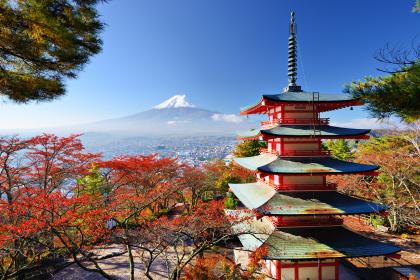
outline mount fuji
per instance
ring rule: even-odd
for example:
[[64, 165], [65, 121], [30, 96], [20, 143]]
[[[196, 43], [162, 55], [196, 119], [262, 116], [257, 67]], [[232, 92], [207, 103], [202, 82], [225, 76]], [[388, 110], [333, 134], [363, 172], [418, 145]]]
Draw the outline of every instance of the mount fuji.
[[159, 104], [154, 107], [154, 109], [165, 109], [172, 108], [191, 107], [195, 107], [195, 105], [190, 104], [186, 99], [186, 95], [176, 95]]
[[177, 136], [195, 136], [212, 135], [216, 136], [229, 135], [234, 135], [236, 132], [246, 130], [256, 125], [235, 114], [225, 114], [210, 110], [197, 107], [188, 101], [186, 95], [175, 95], [150, 109], [139, 113], [119, 118], [106, 120], [85, 125], [79, 128], [82, 132], [100, 132], [115, 133], [133, 136], [162, 136], [166, 135]]

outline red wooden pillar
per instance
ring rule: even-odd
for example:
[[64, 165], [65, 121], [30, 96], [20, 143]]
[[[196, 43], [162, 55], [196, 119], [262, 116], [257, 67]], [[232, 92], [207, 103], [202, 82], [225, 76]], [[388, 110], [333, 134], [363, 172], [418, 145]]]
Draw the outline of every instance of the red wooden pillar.
[[320, 261], [318, 258], [318, 280], [322, 280], [322, 267], [320, 263]]
[[295, 280], [299, 280], [299, 266], [297, 261], [296, 260], [294, 268], [295, 274]]
[[285, 117], [284, 111], [284, 107], [286, 106], [282, 105], [281, 106], [281, 122], [283, 122]]
[[280, 181], [279, 183], [281, 187], [283, 190], [284, 188], [284, 182], [283, 175], [279, 175], [280, 179], [279, 177]]
[[281, 262], [278, 260], [276, 260], [276, 280], [281, 280]]
[[340, 264], [338, 260], [336, 258], [335, 263], [335, 280], [339, 280], [339, 270]]
[[284, 138], [281, 138], [280, 141], [280, 150], [279, 152], [282, 156], [284, 152]]

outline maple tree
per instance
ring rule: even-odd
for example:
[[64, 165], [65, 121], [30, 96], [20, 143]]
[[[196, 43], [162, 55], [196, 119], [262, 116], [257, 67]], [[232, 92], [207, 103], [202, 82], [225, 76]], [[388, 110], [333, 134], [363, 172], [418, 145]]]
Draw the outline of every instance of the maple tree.
[[[83, 147], [77, 135], [62, 138], [52, 135], [45, 134], [30, 139], [8, 138], [0, 138], [0, 207], [1, 211], [0, 228], [1, 267], [0, 272], [1, 277], [23, 279], [28, 274], [36, 272], [44, 260], [49, 256], [56, 258], [68, 244], [56, 242], [57, 233], [61, 231], [66, 232], [71, 228], [71, 234], [64, 239], [68, 241], [77, 235], [74, 230], [75, 224], [89, 220], [89, 214], [100, 217], [98, 209], [92, 212], [92, 208], [83, 205], [90, 205], [94, 203], [85, 197], [72, 197], [71, 182], [86, 171], [93, 161], [100, 159], [98, 154], [83, 153]], [[93, 222], [91, 227], [83, 227], [87, 232], [95, 228]], [[95, 240], [92, 231], [89, 239]], [[84, 239], [83, 246], [91, 241]]]
[[179, 190], [178, 184], [182, 175], [181, 166], [175, 158], [158, 158], [156, 154], [147, 156], [139, 156], [119, 157], [103, 163], [100, 166], [109, 170], [106, 177], [112, 191], [108, 197], [108, 210], [112, 217], [116, 222], [114, 233], [118, 241], [122, 243], [126, 248], [128, 260], [130, 267], [130, 279], [134, 279], [134, 274], [135, 260], [133, 254], [134, 248], [138, 248], [138, 244], [141, 244], [146, 235], [145, 231], [151, 228], [150, 222], [155, 220], [162, 214], [162, 210], [167, 210]]
[[[181, 164], [176, 158], [162, 158], [155, 154], [146, 156], [122, 156], [104, 161], [99, 154], [86, 153], [77, 135], [62, 137], [46, 134], [28, 139], [10, 138], [0, 138], [0, 279], [40, 277], [64, 266], [74, 263], [84, 270], [101, 274], [106, 279], [116, 279], [101, 264], [102, 260], [119, 256], [127, 257], [130, 279], [134, 279], [136, 262], [141, 262], [145, 268], [143, 275], [152, 280], [151, 268], [158, 261], [166, 262], [168, 279], [180, 279], [186, 270], [196, 266], [200, 267], [200, 257], [215, 246], [222, 245], [235, 236], [231, 230], [231, 221], [226, 218], [222, 200], [210, 200], [205, 196], [205, 192], [218, 190], [217, 183], [225, 174], [245, 180], [251, 175], [235, 166], [218, 163], [211, 163], [201, 168]], [[112, 245], [117, 245], [120, 251], [104, 254], [100, 252]]]
[[183, 280], [192, 280], [199, 279], [208, 280], [215, 279], [228, 280], [232, 279], [243, 280], [261, 280], [266, 279], [267, 275], [260, 273], [262, 266], [262, 259], [267, 253], [267, 246], [263, 246], [258, 248], [250, 254], [248, 268], [244, 270], [226, 255], [216, 254], [208, 254], [204, 257], [198, 258], [194, 266], [189, 266], [186, 270]]
[[186, 166], [183, 170], [183, 175], [180, 184], [181, 189], [179, 193], [182, 200], [188, 211], [191, 213], [195, 206], [202, 200], [206, 198], [205, 196], [206, 192], [212, 191], [214, 188], [208, 187], [205, 183], [206, 175], [202, 169], [196, 167], [190, 166]]
[[372, 164], [380, 166], [379, 172], [379, 176], [375, 177], [369, 176], [334, 176], [330, 179], [338, 184], [338, 189], [351, 195], [361, 196], [389, 206], [385, 220], [391, 231], [395, 232], [403, 230], [407, 226], [414, 226], [418, 224], [418, 214], [420, 210], [418, 203], [420, 196], [418, 187], [419, 183], [418, 173], [420, 160], [420, 154], [418, 148], [418, 131], [406, 131], [384, 136], [379, 138], [372, 138], [359, 146], [355, 154], [355, 161], [362, 163]]
[[217, 160], [215, 161], [208, 162], [203, 165], [204, 172], [206, 175], [205, 182], [209, 189], [213, 189], [219, 192], [224, 192], [228, 191], [229, 186], [227, 185], [230, 183], [236, 183], [253, 182], [255, 179], [255, 175], [253, 172], [239, 166], [233, 163], [226, 164], [223, 160]]

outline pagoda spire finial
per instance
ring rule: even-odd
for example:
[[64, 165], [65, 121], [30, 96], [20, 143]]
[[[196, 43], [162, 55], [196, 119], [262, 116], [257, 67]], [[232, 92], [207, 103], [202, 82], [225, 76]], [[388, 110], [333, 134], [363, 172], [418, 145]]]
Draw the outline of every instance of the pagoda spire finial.
[[285, 89], [285, 92], [298, 92], [302, 91], [300, 85], [299, 87], [296, 83], [297, 77], [297, 48], [296, 33], [295, 12], [291, 12], [291, 16], [289, 30], [288, 54], [288, 85]]

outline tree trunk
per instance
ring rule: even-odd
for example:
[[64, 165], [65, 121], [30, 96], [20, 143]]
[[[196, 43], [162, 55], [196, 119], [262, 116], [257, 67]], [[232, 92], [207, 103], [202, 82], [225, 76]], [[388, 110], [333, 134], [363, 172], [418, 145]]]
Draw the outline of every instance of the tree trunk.
[[133, 256], [131, 247], [129, 243], [127, 243], [126, 247], [127, 249], [129, 262], [130, 276], [129, 280], [134, 280], [134, 267], [135, 269], [134, 262], [134, 258]]
[[148, 269], [145, 273], [145, 275], [149, 280], [153, 280], [153, 279], [150, 274], [150, 272]]
[[396, 232], [397, 228], [397, 223], [396, 210], [394, 209], [391, 210], [391, 216], [390, 214], [387, 218], [390, 225], [390, 231], [392, 232]]
[[178, 280], [180, 277], [180, 270], [181, 269], [177, 268], [173, 271], [171, 278], [171, 280]]

